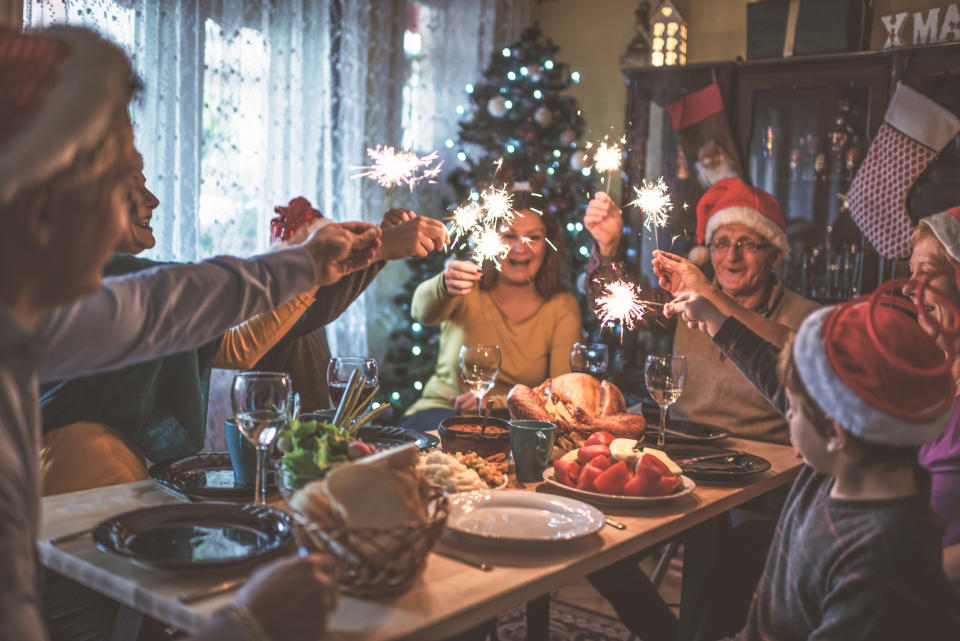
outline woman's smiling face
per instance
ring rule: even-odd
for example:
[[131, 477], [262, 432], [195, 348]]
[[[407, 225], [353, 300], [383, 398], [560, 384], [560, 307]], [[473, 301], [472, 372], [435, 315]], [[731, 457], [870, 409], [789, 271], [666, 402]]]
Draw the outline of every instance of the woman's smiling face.
[[501, 235], [503, 242], [509, 247], [509, 251], [501, 263], [501, 272], [499, 277], [511, 284], [527, 284], [533, 281], [543, 263], [547, 248], [545, 226], [540, 216], [529, 210], [518, 211], [508, 228]]
[[[946, 295], [936, 293], [925, 288], [922, 299], [918, 296], [918, 288], [911, 287], [906, 290], [914, 304], [921, 305], [924, 312], [942, 326], [951, 327], [956, 321], [953, 305], [960, 305], [960, 296], [953, 279], [941, 274], [931, 279], [928, 284]], [[951, 269], [956, 266], [948, 257], [942, 245], [931, 233], [920, 236], [914, 244], [910, 259], [910, 270], [912, 278], [920, 278], [938, 271]], [[938, 344], [942, 341], [933, 325], [920, 317], [919, 322], [924, 331], [937, 338]]]

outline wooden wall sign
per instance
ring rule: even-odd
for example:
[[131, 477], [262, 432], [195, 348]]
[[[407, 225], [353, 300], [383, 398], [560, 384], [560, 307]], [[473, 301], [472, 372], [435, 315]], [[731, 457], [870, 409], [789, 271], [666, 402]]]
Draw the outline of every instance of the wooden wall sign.
[[[918, 12], [901, 12], [879, 17], [887, 34], [883, 49], [908, 45], [915, 45], [954, 41], [960, 41], [960, 3], [950, 3], [944, 7], [940, 7]], [[904, 41], [905, 36], [911, 33], [909, 29], [904, 33], [908, 23], [912, 26], [912, 39]]]

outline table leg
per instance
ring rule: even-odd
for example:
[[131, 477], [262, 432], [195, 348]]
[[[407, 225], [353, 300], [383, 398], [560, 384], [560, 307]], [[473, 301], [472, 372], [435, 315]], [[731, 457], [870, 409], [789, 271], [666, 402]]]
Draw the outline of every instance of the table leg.
[[550, 602], [550, 595], [547, 594], [527, 602], [526, 607], [526, 637], [527, 641], [546, 641], [549, 637], [549, 624], [550, 614], [549, 610]]
[[145, 619], [145, 615], [127, 606], [121, 606], [118, 610], [113, 629], [110, 637], [110, 641], [135, 641], [139, 636]]

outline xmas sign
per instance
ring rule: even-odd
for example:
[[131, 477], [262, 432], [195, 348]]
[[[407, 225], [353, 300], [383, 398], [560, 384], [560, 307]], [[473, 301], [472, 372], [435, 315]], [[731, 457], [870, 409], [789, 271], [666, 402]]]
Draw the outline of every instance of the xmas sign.
[[[951, 3], [944, 7], [933, 8], [925, 12], [902, 12], [884, 16], [880, 18], [887, 36], [883, 48], [885, 49], [910, 44], [915, 45], [953, 41], [960, 41], [960, 10], [957, 3]], [[906, 42], [902, 38], [912, 34], [912, 39]], [[908, 23], [912, 28], [912, 32], [908, 27]]]

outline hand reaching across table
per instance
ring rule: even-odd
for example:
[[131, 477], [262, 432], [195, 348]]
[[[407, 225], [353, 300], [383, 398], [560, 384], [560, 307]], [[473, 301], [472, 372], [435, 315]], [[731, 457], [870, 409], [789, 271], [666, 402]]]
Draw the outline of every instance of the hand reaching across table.
[[412, 257], [423, 258], [432, 251], [441, 251], [449, 242], [449, 235], [444, 225], [438, 220], [418, 215], [409, 210], [394, 208], [385, 213], [381, 226], [382, 232], [382, 243], [374, 260], [392, 260]]
[[674, 254], [656, 249], [653, 253], [652, 263], [655, 275], [658, 277], [660, 286], [675, 295], [682, 291], [692, 290], [701, 291], [706, 288], [715, 289], [700, 269], [693, 262]]
[[664, 315], [669, 318], [677, 316], [691, 329], [705, 331], [711, 338], [715, 335], [727, 317], [710, 299], [694, 291], [683, 291], [663, 307]]
[[604, 192], [600, 191], [596, 193], [589, 203], [584, 218], [584, 225], [593, 237], [601, 256], [605, 258], [611, 258], [616, 255], [623, 226], [622, 213], [611, 198]]
[[455, 260], [451, 260], [446, 263], [443, 278], [447, 293], [454, 296], [462, 296], [468, 294], [473, 288], [475, 284], [481, 280], [482, 276], [482, 271], [478, 265], [471, 261]]
[[360, 222], [329, 223], [311, 234], [301, 246], [310, 254], [316, 273], [316, 284], [323, 285], [334, 283], [347, 274], [366, 267], [372, 262], [381, 243], [381, 229], [370, 223]]

